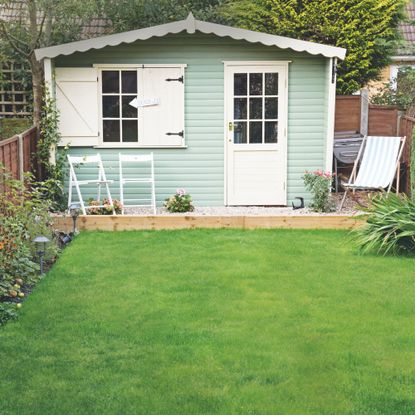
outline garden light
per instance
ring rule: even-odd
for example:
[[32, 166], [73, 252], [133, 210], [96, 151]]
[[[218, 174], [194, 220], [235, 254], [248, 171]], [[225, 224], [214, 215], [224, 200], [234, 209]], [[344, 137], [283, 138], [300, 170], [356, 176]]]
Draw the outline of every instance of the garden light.
[[42, 277], [43, 273], [43, 260], [46, 250], [46, 244], [50, 242], [50, 240], [46, 237], [42, 235], [38, 235], [33, 241], [35, 243], [36, 247], [36, 251], [39, 257], [40, 267], [40, 274]]
[[76, 222], [78, 217], [80, 213], [80, 209], [81, 207], [80, 203], [72, 203], [69, 207], [69, 211], [71, 218], [72, 216], [73, 224], [73, 232], [72, 230], [73, 236], [78, 232], [76, 228]]

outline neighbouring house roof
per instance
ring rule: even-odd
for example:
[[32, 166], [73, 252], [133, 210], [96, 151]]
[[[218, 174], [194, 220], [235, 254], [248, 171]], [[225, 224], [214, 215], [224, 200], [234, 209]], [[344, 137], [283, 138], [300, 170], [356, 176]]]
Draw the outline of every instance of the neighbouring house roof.
[[[93, 37], [101, 36], [107, 34], [111, 32], [112, 25], [110, 20], [106, 18], [101, 17], [97, 17], [92, 19], [88, 22], [82, 24], [82, 30], [80, 35], [82, 39], [87, 39]], [[27, 2], [22, 0], [16, 0], [0, 6], [0, 20], [8, 22], [18, 22], [23, 14], [25, 17], [26, 13], [22, 13], [22, 9], [25, 12], [27, 7]], [[37, 18], [38, 24], [41, 24], [43, 15], [39, 11]]]
[[52, 58], [62, 55], [68, 55], [78, 52], [84, 52], [93, 49], [100, 49], [109, 46], [115, 46], [125, 43], [130, 43], [140, 40], [145, 40], [154, 37], [161, 37], [170, 34], [175, 34], [185, 31], [188, 33], [195, 33], [196, 31], [207, 34], [213, 34], [222, 37], [230, 37], [237, 40], [244, 40], [254, 43], [260, 43], [267, 46], [275, 46], [282, 49], [291, 49], [298, 52], [305, 52], [315, 55], [322, 55], [329, 58], [335, 58], [344, 59], [346, 53], [346, 49], [326, 45], [258, 32], [197, 20], [190, 13], [187, 19], [161, 25], [115, 34], [84, 40], [38, 49], [35, 52], [37, 59]]
[[396, 59], [400, 56], [411, 56], [411, 55], [415, 56], [415, 2], [411, 1], [406, 5], [406, 9], [407, 17], [409, 21], [404, 22], [399, 25], [399, 29], [402, 35], [404, 40], [404, 44], [398, 49]]

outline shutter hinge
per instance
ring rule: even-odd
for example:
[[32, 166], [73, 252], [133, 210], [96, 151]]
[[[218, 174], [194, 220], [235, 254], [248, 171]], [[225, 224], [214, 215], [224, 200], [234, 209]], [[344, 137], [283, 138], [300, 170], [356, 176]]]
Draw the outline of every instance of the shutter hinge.
[[183, 138], [184, 136], [184, 130], [181, 131], [177, 133], [169, 132], [168, 132], [165, 134], [169, 136], [176, 135], [177, 135]]
[[177, 78], [168, 78], [164, 80], [168, 82], [177, 81], [183, 83], [184, 83], [184, 79], [182, 75], [181, 77]]
[[97, 82], [99, 82], [99, 77], [97, 77]]

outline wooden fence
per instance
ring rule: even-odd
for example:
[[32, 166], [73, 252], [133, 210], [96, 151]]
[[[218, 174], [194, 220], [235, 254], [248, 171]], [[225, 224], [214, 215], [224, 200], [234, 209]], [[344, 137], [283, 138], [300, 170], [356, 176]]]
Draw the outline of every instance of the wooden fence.
[[24, 172], [30, 172], [34, 174], [37, 179], [41, 179], [41, 174], [40, 169], [33, 155], [36, 153], [38, 140], [38, 131], [36, 127], [32, 127], [24, 132], [2, 141], [0, 141], [0, 163], [4, 166], [7, 171], [11, 173], [12, 177], [16, 179], [23, 179]]
[[350, 131], [361, 131], [361, 95], [351, 95], [349, 96], [337, 96], [336, 99], [335, 122], [335, 132]]
[[410, 195], [413, 190], [415, 185], [412, 181], [414, 179], [415, 173], [414, 171], [412, 171], [414, 164], [412, 161], [413, 153], [413, 137], [415, 125], [415, 118], [408, 115], [404, 115], [400, 117], [399, 126], [399, 136], [406, 136], [406, 141], [402, 156], [402, 161], [404, 168], [403, 188], [402, 189], [406, 194]]
[[397, 108], [393, 106], [384, 106], [374, 105], [370, 104], [368, 114], [368, 135], [375, 136], [398, 136], [399, 112]]
[[[398, 136], [398, 128], [399, 110], [394, 106], [383, 106], [370, 104], [364, 101], [366, 95], [354, 95], [350, 96], [336, 96], [335, 132], [360, 132], [364, 135], [394, 136]], [[365, 112], [367, 115], [365, 118]]]
[[[359, 132], [363, 135], [384, 136], [406, 136], [407, 138], [401, 161], [402, 166], [401, 175], [400, 188], [408, 194], [411, 192], [411, 162], [413, 139], [413, 132], [415, 125], [415, 107], [409, 110], [406, 115], [400, 115], [396, 106], [384, 106], [369, 104], [367, 95], [362, 92], [362, 95], [344, 96], [336, 96], [336, 102], [335, 125], [335, 132]], [[412, 172], [413, 177], [415, 172]]]

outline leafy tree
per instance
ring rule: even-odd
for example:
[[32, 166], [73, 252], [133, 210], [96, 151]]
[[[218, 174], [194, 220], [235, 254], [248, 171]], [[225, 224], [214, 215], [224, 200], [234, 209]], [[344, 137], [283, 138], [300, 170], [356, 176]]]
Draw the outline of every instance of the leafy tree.
[[[43, 66], [42, 62], [37, 61], [34, 52], [37, 48], [78, 39], [81, 33], [84, 24], [99, 13], [99, 1], [67, 0], [0, 0], [0, 51], [3, 57], [18, 61], [28, 65], [32, 74], [33, 104], [33, 123], [39, 127], [41, 114], [43, 90]], [[6, 18], [9, 10], [13, 10], [13, 18]]]
[[360, 89], [370, 80], [379, 78], [381, 68], [388, 64], [389, 60], [395, 49], [399, 36], [397, 29], [398, 23], [403, 17], [405, 0], [252, 0], [233, 0], [223, 7], [222, 11], [225, 17], [238, 26], [254, 30], [347, 48], [347, 55], [345, 60], [339, 63], [338, 70], [338, 94], [350, 94]]
[[386, 83], [380, 91], [371, 98], [372, 103], [382, 105], [396, 105], [402, 110], [407, 110], [415, 105], [415, 70], [411, 67], [405, 67], [400, 69], [397, 78], [393, 80], [393, 82]]
[[225, 0], [154, 0], [150, 1], [146, 0], [104, 0], [104, 8], [107, 16], [112, 22], [116, 32], [136, 29], [165, 23], [178, 20], [185, 19], [191, 11], [197, 19], [219, 22], [223, 21], [223, 17], [219, 13], [221, 7], [225, 2]]

